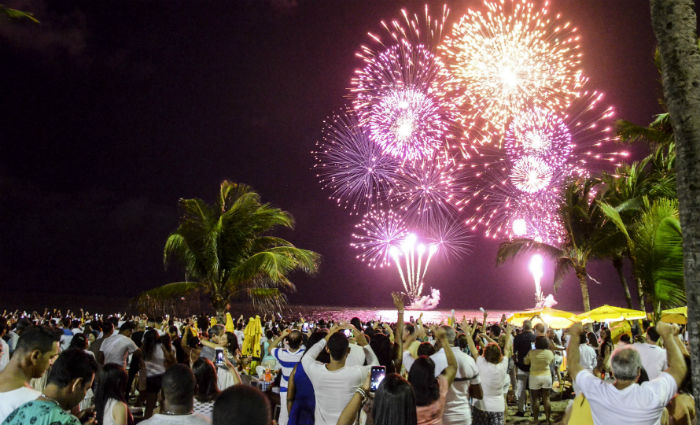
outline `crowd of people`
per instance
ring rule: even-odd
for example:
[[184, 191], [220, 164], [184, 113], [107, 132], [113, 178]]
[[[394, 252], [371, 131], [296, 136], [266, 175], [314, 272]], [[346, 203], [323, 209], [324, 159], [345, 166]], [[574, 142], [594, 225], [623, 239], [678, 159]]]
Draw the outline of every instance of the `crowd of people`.
[[553, 330], [536, 317], [515, 328], [504, 317], [490, 323], [485, 312], [482, 321], [449, 319], [447, 323], [424, 324], [420, 317], [406, 321], [401, 295], [392, 294], [398, 317], [394, 323], [353, 319], [349, 322], [284, 320], [277, 314], [262, 315], [258, 336], [246, 330], [256, 319], [211, 318], [206, 316], [181, 318], [123, 314], [101, 315], [82, 311], [4, 312], [0, 320], [0, 425], [98, 424], [103, 425], [229, 424], [264, 425], [331, 425], [506, 424], [508, 405], [517, 406], [516, 416], [529, 416], [532, 423], [552, 423], [551, 393], [571, 398], [561, 424], [690, 424], [696, 419], [689, 375], [689, 356], [680, 327], [662, 322], [646, 327], [636, 322], [628, 333], [613, 338], [609, 329], [600, 324], [576, 325], [566, 330]]

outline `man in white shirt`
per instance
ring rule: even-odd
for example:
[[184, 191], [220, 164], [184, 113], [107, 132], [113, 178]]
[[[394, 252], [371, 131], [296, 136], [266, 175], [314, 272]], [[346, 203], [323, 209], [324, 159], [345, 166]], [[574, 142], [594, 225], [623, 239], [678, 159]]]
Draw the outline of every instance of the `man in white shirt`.
[[[474, 398], [481, 399], [483, 395], [477, 366], [473, 358], [460, 350], [459, 347], [455, 347], [456, 331], [450, 326], [443, 326], [450, 346], [456, 358], [458, 367], [456, 377], [447, 394], [443, 420], [443, 425], [454, 425], [458, 424], [467, 425], [471, 424], [471, 408], [469, 402], [470, 386]], [[433, 361], [435, 365], [435, 375], [438, 376], [447, 368], [447, 359], [443, 347], [430, 357]]]
[[[350, 325], [336, 326], [331, 329], [326, 337], [308, 349], [301, 361], [305, 371], [313, 385], [316, 399], [315, 420], [315, 425], [335, 425], [341, 413], [352, 397], [355, 389], [366, 379], [371, 370], [371, 366], [380, 364], [368, 343], [365, 336]], [[349, 351], [348, 338], [339, 330], [349, 329], [358, 335], [357, 342], [364, 350], [368, 366], [346, 366], [346, 361]], [[315, 360], [323, 349], [329, 352], [331, 360], [327, 365]]]
[[646, 331], [646, 343], [637, 343], [633, 344], [639, 353], [642, 364], [650, 380], [654, 379], [660, 375], [662, 371], [668, 367], [666, 350], [660, 347], [656, 344], [660, 336], [654, 326], [650, 326]]
[[582, 367], [592, 373], [597, 365], [597, 354], [594, 348], [588, 344], [588, 340], [585, 333], [580, 335], [580, 343], [579, 347], [580, 359], [580, 363]]
[[127, 363], [128, 355], [134, 353], [138, 348], [134, 341], [130, 338], [133, 328], [133, 324], [130, 322], [126, 322], [119, 328], [119, 333], [111, 336], [103, 341], [100, 350], [104, 355], [104, 364], [115, 363], [121, 365], [126, 369], [127, 367]]
[[[282, 375], [280, 383], [280, 413], [278, 421], [278, 425], [286, 425], [288, 420], [287, 401], [287, 394], [289, 378], [292, 371], [297, 364], [301, 359], [305, 351], [302, 345], [303, 340], [301, 332], [297, 330], [286, 329], [281, 333], [279, 337], [270, 342], [268, 353], [276, 358], [280, 365]], [[288, 344], [288, 349], [284, 348], [276, 348], [286, 337]]]
[[48, 328], [42, 327], [31, 327], [24, 330], [18, 341], [15, 351], [8, 365], [0, 374], [0, 423], [4, 421], [6, 417], [18, 407], [26, 402], [34, 400], [42, 394], [38, 391], [32, 389], [29, 384], [30, 379], [41, 377], [49, 366], [58, 355], [59, 351], [59, 340], [60, 334]]
[[676, 326], [660, 322], [655, 326], [667, 348], [667, 357], [669, 368], [655, 379], [640, 384], [636, 383], [640, 375], [642, 364], [639, 354], [633, 346], [618, 347], [611, 355], [611, 364], [612, 374], [615, 379], [613, 383], [603, 381], [584, 369], [580, 363], [579, 336], [583, 331], [581, 324], [574, 325], [568, 330], [572, 336], [568, 349], [568, 366], [570, 375], [574, 378], [574, 383], [587, 399], [590, 405], [593, 420], [596, 425], [621, 424], [650, 425], [659, 425], [664, 408], [674, 396], [688, 370], [677, 339], [674, 335], [678, 330]]

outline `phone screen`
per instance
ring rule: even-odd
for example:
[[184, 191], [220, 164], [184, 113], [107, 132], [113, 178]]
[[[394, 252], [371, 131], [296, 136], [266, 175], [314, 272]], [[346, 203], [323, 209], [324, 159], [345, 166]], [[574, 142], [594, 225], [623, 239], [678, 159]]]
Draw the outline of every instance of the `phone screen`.
[[386, 373], [386, 369], [385, 366], [372, 366], [371, 370], [370, 383], [370, 391], [375, 392], [382, 381], [385, 377]]
[[220, 348], [216, 348], [216, 357], [215, 361], [216, 365], [221, 366], [225, 365], [224, 364], [224, 350]]
[[533, 350], [537, 349], [535, 347], [535, 342], [532, 342], [531, 345], [531, 349]]
[[352, 335], [352, 334], [351, 330], [347, 329], [344, 329], [343, 331], [346, 337], [350, 338]]
[[306, 321], [302, 326], [302, 330], [303, 332], [307, 332], [309, 328], [309, 325]]

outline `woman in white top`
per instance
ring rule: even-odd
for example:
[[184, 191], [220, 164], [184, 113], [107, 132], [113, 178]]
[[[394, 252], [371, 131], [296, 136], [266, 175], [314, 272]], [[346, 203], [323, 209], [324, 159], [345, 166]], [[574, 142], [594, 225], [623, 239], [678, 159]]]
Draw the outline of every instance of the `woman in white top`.
[[158, 394], [161, 388], [162, 377], [168, 367], [176, 363], [174, 352], [171, 348], [169, 337], [164, 336], [160, 337], [158, 333], [155, 329], [150, 329], [144, 333], [142, 349], [146, 373], [146, 388], [144, 392], [145, 396], [146, 406], [144, 418], [148, 418], [152, 416]]
[[[508, 362], [512, 349], [512, 330], [509, 324], [505, 332], [505, 343], [503, 353], [498, 343], [490, 342], [483, 347], [483, 355], [479, 356], [470, 332], [468, 332], [467, 339], [470, 351], [476, 362], [483, 392], [483, 399], [475, 399], [472, 417], [472, 425], [503, 425], [505, 421], [505, 395], [511, 382], [508, 373]], [[483, 333], [481, 336], [488, 339]]]
[[130, 425], [134, 423], [126, 403], [126, 394], [128, 378], [127, 371], [120, 365], [111, 363], [104, 366], [99, 372], [96, 385], [95, 396], [96, 417], [98, 425]]

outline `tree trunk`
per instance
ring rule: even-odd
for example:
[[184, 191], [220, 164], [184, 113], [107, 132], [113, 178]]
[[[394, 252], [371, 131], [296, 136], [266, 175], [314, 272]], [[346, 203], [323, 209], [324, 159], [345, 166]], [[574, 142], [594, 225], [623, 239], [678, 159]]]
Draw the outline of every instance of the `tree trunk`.
[[618, 275], [621, 285], [622, 285], [626, 301], [627, 307], [631, 309], [632, 307], [632, 300], [629, 288], [628, 283], [625, 276], [624, 277], [623, 262], [622, 257], [616, 256], [612, 260], [614, 266]]
[[584, 267], [582, 270], [576, 270], [576, 275], [579, 281], [580, 287], [581, 288], [584, 312], [590, 311], [590, 303], [588, 287], [587, 280], [587, 273]]
[[646, 307], [645, 300], [646, 297], [644, 291], [641, 279], [637, 277], [635, 277], [635, 279], [639, 296], [640, 308], [641, 311], [646, 311]]
[[[650, 0], [652, 26], [659, 45], [664, 96], [668, 109], [676, 143], [677, 157], [676, 161], [677, 191], [679, 202], [679, 213], [683, 239], [684, 265], [684, 273], [688, 311], [688, 326], [692, 367], [691, 370], [694, 395], [700, 394], [700, 128], [700, 53], [697, 42], [697, 19], [693, 0]], [[696, 411], [700, 411], [700, 397], [695, 397]]]

